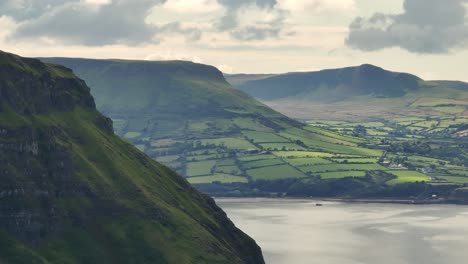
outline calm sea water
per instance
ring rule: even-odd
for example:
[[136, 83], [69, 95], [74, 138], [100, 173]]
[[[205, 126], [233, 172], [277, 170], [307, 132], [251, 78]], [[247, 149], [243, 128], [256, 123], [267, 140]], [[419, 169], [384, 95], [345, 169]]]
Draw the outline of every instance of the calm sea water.
[[323, 202], [323, 207], [317, 207], [315, 201], [251, 199], [218, 199], [217, 204], [222, 207], [237, 226], [256, 240], [263, 250], [266, 263], [271, 264], [445, 264], [468, 264], [468, 206], [434, 205], [423, 206], [388, 204], [352, 204], [333, 202]]

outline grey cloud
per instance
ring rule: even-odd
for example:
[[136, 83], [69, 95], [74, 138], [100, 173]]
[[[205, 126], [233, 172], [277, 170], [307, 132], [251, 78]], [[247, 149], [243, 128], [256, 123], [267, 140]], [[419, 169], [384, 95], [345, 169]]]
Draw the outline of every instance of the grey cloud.
[[221, 30], [228, 30], [236, 28], [238, 26], [239, 22], [237, 18], [239, 10], [243, 7], [249, 5], [255, 5], [260, 8], [265, 9], [273, 9], [277, 2], [276, 0], [222, 0], [218, 0], [218, 3], [222, 5], [226, 8], [226, 13], [221, 19], [218, 24], [218, 28]]
[[350, 31], [345, 43], [353, 48], [365, 51], [373, 51], [393, 47], [400, 47], [411, 52], [418, 53], [447, 53], [454, 49], [468, 45], [468, 29], [466, 4], [468, 0], [404, 0], [404, 11], [403, 14], [393, 15], [378, 13], [369, 18], [358, 17], [349, 26]]
[[[37, 39], [43, 37], [57, 40], [66, 44], [74, 44], [92, 46], [98, 46], [115, 44], [136, 45], [152, 42], [157, 43], [168, 34], [181, 34], [191, 41], [195, 41], [201, 38], [202, 32], [199, 28], [182, 26], [181, 21], [160, 25], [147, 24], [146, 20], [152, 7], [162, 4], [168, 0], [112, 0], [109, 4], [99, 5], [89, 5], [82, 0], [0, 0], [0, 16], [7, 16], [13, 18], [18, 24], [17, 30], [7, 38], [11, 42]], [[275, 8], [276, 0], [218, 0], [219, 3], [225, 7], [226, 12], [215, 24], [218, 31], [229, 32], [233, 38], [246, 41], [279, 37], [283, 31], [286, 12]], [[269, 22], [261, 22], [248, 25], [241, 25], [239, 18], [243, 8], [250, 5], [254, 5], [268, 12], [274, 12], [276, 19]]]
[[191, 27], [183, 27], [180, 22], [173, 22], [164, 25], [158, 28], [158, 32], [163, 32], [168, 34], [173, 33], [183, 34], [187, 40], [194, 41], [199, 41], [202, 35], [202, 31], [200, 29]]
[[75, 44], [81, 44], [93, 46], [119, 43], [133, 45], [150, 41], [158, 29], [151, 25], [145, 23], [145, 20], [151, 7], [160, 2], [148, 0], [136, 1], [122, 0], [114, 1], [112, 3], [100, 6], [91, 6], [82, 2], [65, 3], [48, 11], [36, 18], [28, 20], [20, 24], [17, 30], [10, 38], [13, 39], [27, 39], [39, 37], [48, 37], [61, 40], [66, 43]]
[[[224, 15], [216, 24], [217, 29], [220, 31], [226, 31], [230, 32], [231, 36], [236, 39], [246, 41], [261, 40], [271, 38], [277, 38], [283, 30], [284, 26], [284, 21], [286, 17], [286, 12], [274, 8], [278, 1], [274, 0], [239, 0], [235, 1], [231, 0], [218, 0], [219, 3], [225, 7], [226, 11]], [[276, 18], [268, 23], [256, 23], [253, 25], [240, 26], [240, 22], [238, 18], [242, 8], [250, 5], [254, 5], [261, 9], [271, 12], [275, 12]]]
[[[2, 0], [0, 3], [0, 16], [4, 15], [9, 16], [13, 18], [18, 21], [22, 21], [38, 17], [47, 12], [55, 8], [64, 4], [66, 2], [63, 0], [40, 0], [42, 1], [34, 0]], [[66, 3], [76, 3], [81, 0], [70, 0]]]
[[201, 30], [194, 28], [185, 28], [178, 22], [170, 23], [161, 26], [149, 25], [145, 21], [152, 7], [164, 3], [165, 0], [114, 0], [108, 4], [97, 6], [86, 4], [82, 1], [61, 1], [45, 0], [46, 8], [27, 4], [22, 6], [5, 5], [5, 11], [7, 6], [10, 12], [15, 8], [31, 10], [31, 17], [17, 16], [15, 12], [7, 13], [20, 23], [18, 29], [9, 37], [10, 41], [33, 39], [40, 37], [47, 37], [59, 40], [68, 44], [79, 44], [91, 46], [96, 46], [112, 44], [138, 45], [144, 43], [152, 42], [156, 43], [164, 36], [168, 34], [182, 34], [189, 40], [198, 40], [201, 36]]

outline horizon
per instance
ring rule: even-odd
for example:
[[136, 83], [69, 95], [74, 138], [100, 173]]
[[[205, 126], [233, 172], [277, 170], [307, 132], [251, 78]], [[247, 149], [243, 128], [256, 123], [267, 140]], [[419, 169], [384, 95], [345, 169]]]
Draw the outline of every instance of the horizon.
[[456, 80], [468, 82], [468, 78], [463, 67], [468, 59], [468, 29], [467, 14], [468, 0], [453, 0], [449, 2], [434, 0], [384, 0], [377, 2], [369, 0], [248, 0], [242, 1], [210, 0], [147, 0], [136, 3], [131, 1], [93, 0], [48, 0], [39, 2], [34, 0], [17, 1], [7, 0], [0, 4], [0, 25], [4, 29], [0, 36], [0, 49], [27, 57], [67, 57], [100, 59], [149, 60], [159, 61], [172, 60], [183, 60], [215, 66], [226, 74], [275, 74], [293, 72], [304, 72], [347, 67], [354, 65], [371, 64], [393, 71], [410, 73], [427, 80]]
[[[282, 72], [274, 73], [268, 72], [252, 73], [244, 72], [228, 73], [224, 72], [219, 68], [214, 65], [212, 65], [200, 62], [196, 62], [188, 60], [180, 60], [176, 59], [170, 60], [151, 60], [131, 59], [109, 58], [99, 58], [77, 57], [31, 57], [37, 59], [74, 59], [93, 60], [116, 61], [153, 62], [186, 62], [198, 64], [215, 67], [217, 69], [225, 76], [244, 75], [279, 75], [283, 74], [306, 73], [315, 72], [329, 70], [335, 70], [347, 68], [355, 68], [367, 65], [373, 66], [382, 69], [386, 71], [400, 73], [405, 73], [413, 75], [420, 78], [425, 81], [457, 81], [466, 82], [461, 80], [441, 79], [425, 79], [418, 75], [410, 72], [402, 72], [395, 70], [384, 68], [378, 65], [367, 63], [356, 65], [345, 66], [336, 68], [327, 68], [308, 71], [298, 71]], [[8, 51], [0, 50], [4, 52], [9, 53]]]

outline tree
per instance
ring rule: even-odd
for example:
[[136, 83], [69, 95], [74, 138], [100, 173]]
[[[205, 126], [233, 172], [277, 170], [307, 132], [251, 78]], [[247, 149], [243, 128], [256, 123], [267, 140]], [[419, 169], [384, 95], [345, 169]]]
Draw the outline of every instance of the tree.
[[367, 134], [367, 130], [364, 126], [360, 125], [356, 126], [353, 130], [353, 135], [359, 137], [365, 137]]

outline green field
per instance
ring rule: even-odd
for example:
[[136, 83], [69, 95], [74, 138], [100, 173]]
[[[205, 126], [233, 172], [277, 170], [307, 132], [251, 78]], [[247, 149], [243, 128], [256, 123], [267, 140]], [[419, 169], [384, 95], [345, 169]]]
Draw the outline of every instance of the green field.
[[212, 160], [208, 161], [192, 162], [187, 163], [187, 176], [193, 176], [206, 175], [211, 174], [212, 169], [216, 163], [216, 161]]
[[206, 139], [201, 140], [201, 144], [205, 146], [208, 145], [212, 145], [221, 147], [225, 147], [229, 149], [256, 149], [256, 147], [249, 142], [243, 139], [239, 138], [232, 138], [231, 137], [227, 138]]
[[430, 177], [426, 175], [416, 171], [397, 170], [393, 170], [391, 171], [386, 171], [389, 173], [397, 177], [396, 179], [389, 181], [389, 184], [395, 184], [407, 182], [426, 182], [430, 180]]
[[215, 171], [215, 172], [220, 173], [226, 173], [230, 174], [237, 175], [241, 174], [242, 172], [239, 168], [239, 167], [235, 165], [230, 165], [232, 166], [216, 166]]
[[289, 158], [285, 160], [288, 163], [294, 166], [304, 166], [329, 164], [333, 163], [332, 161], [321, 158]]
[[337, 163], [361, 163], [365, 164], [370, 163], [376, 163], [376, 158], [334, 158], [330, 159]]
[[291, 158], [298, 157], [296, 158], [313, 157], [334, 157], [335, 155], [336, 154], [322, 152], [302, 151], [276, 151], [272, 153], [275, 155], [275, 156], [287, 158]]
[[275, 179], [294, 178], [298, 178], [305, 177], [305, 175], [301, 172], [293, 167], [288, 165], [280, 165], [276, 166], [272, 166], [255, 169], [249, 170], [248, 169], [247, 174], [254, 180], [270, 180]]
[[328, 164], [326, 165], [305, 166], [299, 168], [305, 172], [315, 173], [326, 172], [347, 171], [381, 171], [386, 170], [386, 168], [380, 165], [376, 164]]
[[451, 183], [464, 184], [468, 184], [468, 177], [464, 177], [450, 176], [437, 176], [437, 178], [438, 178]]
[[261, 143], [263, 144], [259, 144], [263, 149], [267, 150], [276, 151], [281, 150], [285, 151], [292, 150], [305, 150], [305, 148], [296, 144], [292, 143]]
[[246, 137], [252, 140], [256, 143], [289, 143], [290, 141], [273, 133], [269, 132], [253, 131], [246, 131], [242, 134]]
[[363, 177], [367, 174], [366, 173], [365, 171], [341, 171], [337, 172], [328, 172], [318, 174], [320, 175], [322, 179], [338, 179], [348, 177]]
[[213, 174], [215, 175], [206, 176], [194, 177], [190, 177], [189, 176], [188, 181], [193, 184], [211, 183], [215, 182], [226, 183], [236, 183], [234, 182], [243, 183], [247, 183], [248, 179], [244, 177], [231, 175], [227, 174]]
[[271, 166], [283, 164], [285, 163], [283, 160], [279, 159], [269, 159], [265, 160], [261, 160], [246, 162], [242, 163], [241, 167], [243, 168], [241, 169], [247, 170], [255, 168]]
[[259, 155], [252, 155], [242, 156], [238, 158], [238, 160], [243, 162], [259, 160], [271, 159], [275, 159], [276, 157], [276, 156], [269, 154], [263, 154]]

